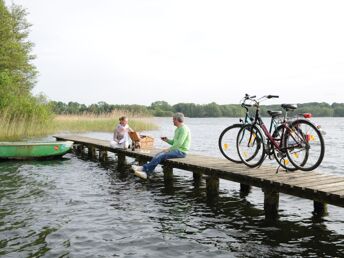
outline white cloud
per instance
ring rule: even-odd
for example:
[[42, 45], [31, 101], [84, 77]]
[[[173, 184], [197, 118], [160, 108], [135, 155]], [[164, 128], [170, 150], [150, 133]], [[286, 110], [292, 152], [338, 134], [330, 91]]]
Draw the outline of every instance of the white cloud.
[[103, 100], [112, 103], [137, 103], [148, 104], [156, 100], [165, 100], [171, 103], [184, 102], [206, 103], [214, 101], [221, 103], [237, 103], [245, 92], [261, 95], [272, 93], [281, 95], [281, 102], [307, 102], [312, 101], [343, 102], [344, 72], [344, 36], [343, 32], [344, 17], [342, 13], [344, 5], [343, 1], [177, 1], [96, 1], [75, 0], [71, 1], [17, 0], [13, 2], [23, 5], [30, 12], [29, 19], [33, 25], [31, 37], [36, 44], [35, 52], [39, 58], [35, 61], [41, 73], [35, 92], [44, 91], [51, 99], [91, 103]]

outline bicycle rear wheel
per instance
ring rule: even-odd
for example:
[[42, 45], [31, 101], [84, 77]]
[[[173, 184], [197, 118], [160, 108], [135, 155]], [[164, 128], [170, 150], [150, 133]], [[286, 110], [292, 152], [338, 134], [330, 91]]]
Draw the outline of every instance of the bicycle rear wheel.
[[233, 124], [222, 131], [219, 138], [218, 143], [219, 148], [223, 156], [227, 159], [233, 162], [238, 163], [242, 163], [242, 162], [238, 154], [236, 146], [236, 141], [238, 133], [243, 126], [243, 124]]
[[325, 150], [325, 146], [323, 138], [319, 130], [311, 122], [307, 120], [300, 119], [293, 122], [290, 127], [291, 129], [286, 135], [284, 143], [286, 147], [287, 155], [291, 163], [297, 168], [304, 171], [309, 171], [313, 170], [318, 167], [321, 163], [324, 157]]
[[242, 127], [239, 132], [237, 136], [237, 148], [238, 154], [242, 162], [246, 165], [253, 168], [260, 165], [263, 161], [265, 156], [264, 145], [263, 137], [259, 129], [254, 125], [249, 125], [249, 124]]

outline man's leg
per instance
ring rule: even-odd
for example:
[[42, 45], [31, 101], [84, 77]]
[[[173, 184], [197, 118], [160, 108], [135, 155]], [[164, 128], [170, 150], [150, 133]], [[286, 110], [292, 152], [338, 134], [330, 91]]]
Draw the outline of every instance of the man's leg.
[[158, 164], [159, 164], [165, 160], [175, 158], [182, 158], [186, 156], [185, 153], [182, 152], [177, 150], [172, 150], [174, 151], [164, 152], [160, 153], [155, 156], [150, 162], [144, 165], [143, 166], [143, 170], [148, 173], [146, 174], [151, 174], [154, 170]]
[[153, 158], [150, 162], [143, 165], [143, 170], [148, 173], [146, 174], [151, 174], [159, 163], [163, 161], [167, 153], [162, 152], [160, 153], [159, 153], [154, 157]]

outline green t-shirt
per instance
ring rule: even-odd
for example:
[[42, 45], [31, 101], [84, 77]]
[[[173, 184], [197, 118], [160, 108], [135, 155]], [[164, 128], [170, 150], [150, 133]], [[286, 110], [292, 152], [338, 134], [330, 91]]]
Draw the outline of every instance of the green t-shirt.
[[191, 134], [189, 129], [186, 125], [182, 125], [182, 126], [176, 128], [173, 140], [168, 140], [167, 142], [171, 145], [170, 150], [178, 150], [185, 153], [189, 150], [191, 142]]

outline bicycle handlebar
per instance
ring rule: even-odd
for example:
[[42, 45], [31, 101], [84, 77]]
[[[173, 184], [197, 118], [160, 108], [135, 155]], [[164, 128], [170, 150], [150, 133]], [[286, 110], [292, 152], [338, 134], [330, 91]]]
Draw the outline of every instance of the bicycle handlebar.
[[248, 95], [250, 94], [245, 94], [245, 97], [243, 98], [248, 99], [252, 99], [256, 98], [256, 95], [252, 96]]
[[275, 98], [279, 98], [279, 96], [277, 95], [268, 95], [266, 96], [268, 99]]
[[[256, 96], [257, 95], [251, 96], [249, 94], [245, 94], [245, 96], [242, 101], [241, 106], [246, 108], [249, 107], [255, 106], [259, 106], [259, 103], [263, 101], [264, 99], [279, 98], [279, 96], [277, 95], [267, 95], [262, 97], [257, 100], [256, 98], [255, 100]], [[244, 103], [248, 100], [253, 101], [254, 105]]]
[[254, 96], [250, 96], [249, 94], [245, 94], [245, 95], [241, 102], [242, 102], [241, 105], [242, 107], [246, 109], [247, 112], [248, 110], [248, 108], [254, 106], [251, 104], [247, 104], [246, 101], [252, 101], [256, 102], [255, 101], [254, 99], [256, 98], [255, 94]]

